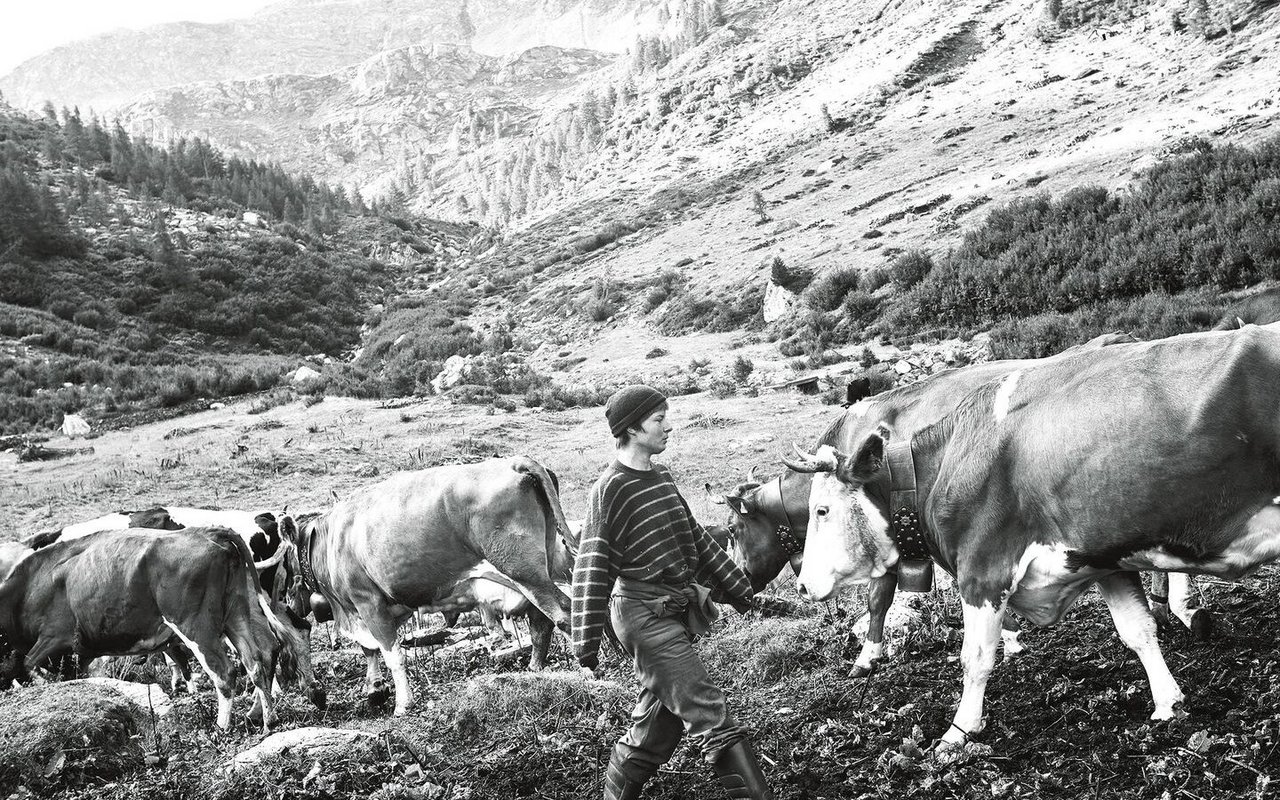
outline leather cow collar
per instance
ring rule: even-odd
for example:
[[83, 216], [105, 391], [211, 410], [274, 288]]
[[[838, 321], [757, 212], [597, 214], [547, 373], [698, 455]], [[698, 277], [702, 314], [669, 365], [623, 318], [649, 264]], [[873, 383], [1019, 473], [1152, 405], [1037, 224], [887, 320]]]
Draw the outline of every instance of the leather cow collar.
[[927, 561], [932, 559], [927, 544], [927, 533], [919, 512], [919, 506], [923, 500], [918, 495], [915, 468], [910, 437], [888, 445], [885, 451], [885, 459], [889, 470], [890, 484], [890, 535], [899, 552], [900, 558], [910, 561]]
[[781, 511], [785, 522], [776, 524], [774, 531], [788, 557], [798, 555], [804, 551], [804, 542], [793, 533], [793, 527], [782, 492], [782, 477], [780, 476], [765, 485], [776, 497], [777, 506]]
[[302, 540], [297, 550], [300, 568], [303, 580], [303, 588], [310, 592], [319, 592], [319, 587], [313, 569], [311, 557], [311, 550], [313, 542], [314, 520], [299, 524], [298, 528]]

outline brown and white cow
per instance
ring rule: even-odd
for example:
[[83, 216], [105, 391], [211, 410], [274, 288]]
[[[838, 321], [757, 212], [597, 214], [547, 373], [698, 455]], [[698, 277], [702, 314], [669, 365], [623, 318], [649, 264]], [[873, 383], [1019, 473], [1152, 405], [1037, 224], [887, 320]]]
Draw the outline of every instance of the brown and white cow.
[[218, 726], [228, 729], [235, 687], [234, 666], [223, 642], [232, 646], [246, 670], [257, 694], [251, 719], [260, 714], [264, 731], [272, 722], [271, 686], [274, 677], [314, 689], [308, 644], [304, 635], [276, 616], [260, 587], [249, 552], [240, 535], [222, 528], [198, 528], [172, 532], [137, 529], [100, 532], [53, 543], [21, 555], [0, 584], [0, 687], [7, 688], [16, 679], [26, 679], [34, 669], [75, 656], [83, 668], [99, 656], [162, 652], [180, 642], [193, 654], [213, 683], [218, 694]]
[[[491, 573], [461, 581], [450, 595], [436, 607], [453, 605], [457, 609], [443, 612], [449, 626], [456, 624], [457, 615], [464, 610], [474, 609], [478, 612], [485, 627], [492, 632], [509, 634], [505, 624], [522, 617], [528, 620], [531, 640], [530, 670], [538, 671], [546, 666], [554, 625], [512, 582], [499, 574]], [[551, 562], [566, 567], [564, 572], [551, 576], [563, 592], [567, 593], [572, 578], [571, 567], [583, 520], [568, 520], [569, 538], [557, 544], [562, 552]], [[558, 482], [553, 471], [547, 470], [557, 488]]]
[[[1150, 596], [1152, 609], [1159, 621], [1168, 622], [1176, 618], [1198, 638], [1209, 638], [1215, 625], [1213, 616], [1207, 609], [1192, 607], [1189, 602], [1193, 592], [1193, 577], [1182, 573], [1156, 573], [1152, 575]], [[1231, 330], [1250, 325], [1266, 325], [1280, 321], [1280, 287], [1271, 287], [1238, 297], [1214, 326], [1212, 330]]]
[[[882, 426], [894, 437], [908, 437], [950, 413], [974, 389], [1000, 377], [1081, 352], [1138, 341], [1127, 334], [1105, 334], [1047, 359], [996, 360], [945, 371], [855, 402], [823, 432], [817, 443], [848, 452]], [[809, 520], [809, 502], [812, 474], [790, 470], [761, 482], [745, 482], [721, 499], [729, 509], [728, 527], [732, 533], [731, 554], [749, 576], [756, 591], [762, 591], [789, 563], [796, 575], [800, 574]], [[897, 571], [892, 568], [882, 576], [871, 580], [868, 595], [868, 630], [850, 677], [866, 677], [884, 656], [884, 623], [897, 589]], [[1005, 657], [1022, 652], [1017, 622], [1007, 617], [1001, 630]]]
[[550, 472], [530, 458], [519, 457], [400, 473], [343, 499], [325, 514], [300, 525], [296, 542], [307, 589], [321, 594], [331, 608], [339, 631], [364, 647], [368, 667], [366, 688], [372, 696], [379, 674], [377, 655], [380, 651], [394, 679], [396, 716], [405, 713], [412, 699], [396, 629], [417, 610], [444, 611], [456, 607], [450, 598], [460, 586], [476, 578], [513, 588], [558, 627], [567, 625], [569, 600], [554, 582], [571, 568], [561, 542], [572, 541]]
[[209, 509], [175, 506], [156, 506], [138, 511], [120, 511], [90, 520], [66, 526], [58, 530], [34, 535], [24, 541], [27, 546], [38, 549], [56, 541], [64, 541], [106, 530], [138, 529], [175, 530], [198, 527], [220, 527], [233, 530], [243, 538], [251, 553], [263, 587], [274, 601], [287, 601], [296, 613], [302, 613], [304, 607], [297, 600], [285, 597], [299, 574], [292, 543], [295, 523], [289, 515], [270, 512], [249, 512], [225, 509]]
[[890, 470], [915, 480], [918, 518], [933, 558], [956, 577], [964, 616], [963, 691], [953, 724], [941, 739], [952, 744], [981, 729], [984, 691], [994, 662], [1001, 618], [1009, 606], [1037, 625], [1055, 624], [1088, 586], [1098, 584], [1123, 641], [1140, 657], [1150, 681], [1157, 719], [1169, 718], [1184, 695], [1163, 660], [1136, 570], [1177, 571], [1239, 579], [1280, 554], [1280, 425], [1280, 326], [1248, 327], [1236, 331], [1202, 333], [1081, 353], [1006, 376], [976, 389], [949, 415], [909, 439], [893, 440], [873, 433], [848, 454], [827, 446], [789, 464], [816, 473], [810, 497], [810, 526], [799, 586], [810, 598], [825, 599], [850, 584], [883, 575], [899, 559], [890, 512]]

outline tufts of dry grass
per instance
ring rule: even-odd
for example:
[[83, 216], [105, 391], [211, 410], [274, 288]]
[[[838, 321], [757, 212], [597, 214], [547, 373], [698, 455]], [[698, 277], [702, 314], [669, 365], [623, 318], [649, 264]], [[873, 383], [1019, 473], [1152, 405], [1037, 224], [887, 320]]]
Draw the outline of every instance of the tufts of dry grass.
[[833, 638], [820, 620], [812, 618], [798, 619], [778, 618], [764, 619], [736, 616], [716, 635], [699, 640], [698, 650], [709, 672], [728, 683], [741, 687], [762, 686], [774, 683], [787, 675], [802, 669], [810, 670], [837, 657]]
[[0, 794], [8, 794], [22, 785], [39, 794], [48, 787], [102, 779], [113, 779], [142, 767], [143, 757], [139, 734], [146, 728], [137, 707], [118, 692], [107, 687], [78, 682], [69, 684], [53, 684], [0, 695]]
[[445, 695], [437, 703], [437, 713], [458, 736], [474, 738], [499, 730], [513, 736], [518, 728], [544, 734], [568, 725], [580, 724], [583, 718], [590, 720], [624, 717], [632, 699], [631, 692], [615, 682], [588, 679], [577, 673], [563, 672], [524, 672], [480, 676], [468, 680], [464, 685]]

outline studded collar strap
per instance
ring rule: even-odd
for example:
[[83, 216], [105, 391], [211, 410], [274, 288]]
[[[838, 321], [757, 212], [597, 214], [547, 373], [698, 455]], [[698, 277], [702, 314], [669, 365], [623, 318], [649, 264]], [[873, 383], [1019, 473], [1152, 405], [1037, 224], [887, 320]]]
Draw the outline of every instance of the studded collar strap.
[[901, 558], [912, 561], [922, 561], [932, 559], [926, 543], [926, 531], [918, 510], [921, 498], [918, 497], [915, 468], [910, 437], [888, 445], [885, 456], [890, 476], [890, 533]]
[[794, 534], [793, 527], [782, 492], [782, 477], [780, 476], [768, 484], [771, 490], [776, 496], [777, 507], [781, 510], [784, 522], [776, 524], [774, 531], [787, 555], [791, 556], [803, 553], [805, 543]]
[[298, 526], [301, 540], [300, 545], [296, 548], [303, 580], [303, 588], [310, 592], [319, 592], [319, 587], [313, 569], [311, 558], [311, 550], [313, 542], [314, 525], [312, 520]]

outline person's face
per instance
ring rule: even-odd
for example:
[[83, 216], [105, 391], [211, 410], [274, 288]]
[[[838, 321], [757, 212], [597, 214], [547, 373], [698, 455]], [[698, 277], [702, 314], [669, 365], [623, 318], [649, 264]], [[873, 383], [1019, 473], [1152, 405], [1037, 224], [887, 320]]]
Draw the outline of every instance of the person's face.
[[637, 426], [633, 428], [632, 441], [639, 447], [652, 455], [662, 453], [666, 448], [669, 434], [673, 428], [667, 421], [668, 407], [664, 402], [640, 422]]

